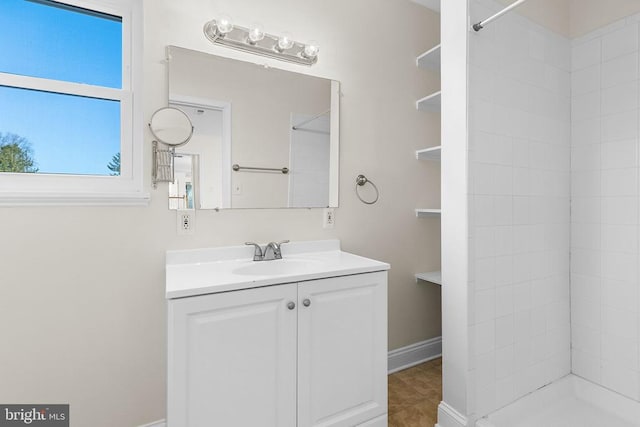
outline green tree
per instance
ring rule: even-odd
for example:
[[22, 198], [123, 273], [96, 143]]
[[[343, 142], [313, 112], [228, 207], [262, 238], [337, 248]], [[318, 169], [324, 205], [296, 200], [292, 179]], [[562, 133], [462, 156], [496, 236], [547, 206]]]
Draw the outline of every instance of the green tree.
[[120, 168], [121, 164], [120, 153], [116, 153], [112, 158], [112, 160], [108, 163], [107, 168], [111, 171], [110, 175], [113, 176], [119, 176], [120, 174]]
[[39, 170], [36, 165], [33, 155], [31, 144], [27, 139], [18, 135], [11, 133], [0, 133], [0, 172], [29, 173], [35, 173]]

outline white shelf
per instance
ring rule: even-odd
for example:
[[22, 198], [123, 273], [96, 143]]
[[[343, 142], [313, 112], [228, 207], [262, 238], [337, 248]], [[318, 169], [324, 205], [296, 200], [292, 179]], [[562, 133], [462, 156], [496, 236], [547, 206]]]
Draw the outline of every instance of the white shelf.
[[419, 273], [415, 275], [417, 281], [418, 280], [426, 281], [428, 282], [440, 285], [442, 285], [442, 276], [441, 271], [433, 271], [435, 272]]
[[416, 157], [418, 160], [422, 160], [441, 161], [441, 146], [438, 146], [429, 148], [416, 151]]
[[416, 102], [416, 108], [421, 111], [437, 112], [441, 112], [441, 91], [438, 91], [423, 98], [417, 101]]
[[421, 218], [422, 217], [429, 217], [440, 216], [441, 214], [441, 209], [416, 209], [415, 212], [417, 217]]
[[419, 68], [435, 70], [439, 72], [441, 68], [441, 54], [440, 56], [441, 49], [441, 45], [437, 45], [431, 49], [416, 58], [416, 63]]

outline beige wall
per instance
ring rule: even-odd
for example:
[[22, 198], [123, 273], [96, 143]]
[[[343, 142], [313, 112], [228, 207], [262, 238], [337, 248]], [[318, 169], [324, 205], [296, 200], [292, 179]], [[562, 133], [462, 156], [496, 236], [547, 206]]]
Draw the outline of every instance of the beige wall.
[[[571, 21], [570, 8], [570, 4], [571, 0], [530, 0], [517, 7], [517, 12], [548, 28], [566, 37], [570, 37], [570, 25]], [[516, 0], [498, 0], [506, 5], [513, 4]]]
[[[614, 22], [620, 19], [640, 12], [640, 1], [634, 0], [529, 0], [517, 8], [518, 13], [531, 19], [539, 24], [567, 37], [574, 38], [579, 37], [591, 31]], [[516, 0], [498, 0], [506, 5], [513, 4]]]
[[578, 37], [598, 28], [616, 21], [627, 16], [640, 12], [640, 1], [636, 0], [570, 0], [571, 6], [571, 37]]
[[[165, 417], [165, 341], [164, 252], [171, 249], [240, 244], [246, 240], [265, 241], [287, 238], [295, 240], [341, 238], [343, 249], [392, 263], [389, 279], [389, 345], [392, 349], [440, 335], [440, 289], [434, 285], [414, 282], [413, 273], [439, 268], [439, 220], [414, 218], [413, 208], [439, 206], [439, 167], [415, 161], [413, 149], [439, 144], [438, 116], [415, 111], [414, 100], [439, 87], [436, 77], [415, 67], [415, 56], [438, 42], [439, 30], [438, 16], [407, 0], [298, 1], [274, 0], [268, 2], [223, 0], [145, 0], [144, 120], [148, 120], [154, 110], [167, 104], [165, 46], [170, 44], [248, 59], [253, 57], [209, 44], [201, 33], [204, 21], [224, 11], [244, 25], [259, 19], [270, 32], [290, 31], [296, 38], [318, 40], [322, 48], [318, 65], [303, 71], [342, 82], [340, 207], [336, 212], [336, 229], [323, 230], [320, 209], [198, 211], [195, 236], [176, 236], [176, 213], [167, 209], [166, 185], [153, 190], [149, 186], [151, 137], [145, 134], [146, 181], [153, 198], [149, 208], [0, 208], [0, 282], [0, 334], [3, 343], [0, 353], [0, 402], [70, 402], [74, 426], [134, 426]], [[354, 195], [355, 175], [364, 173], [381, 188], [381, 200], [371, 207], [360, 203]], [[401, 23], [392, 37], [377, 37], [378, 24], [391, 18]], [[276, 64], [298, 70], [300, 66]]]

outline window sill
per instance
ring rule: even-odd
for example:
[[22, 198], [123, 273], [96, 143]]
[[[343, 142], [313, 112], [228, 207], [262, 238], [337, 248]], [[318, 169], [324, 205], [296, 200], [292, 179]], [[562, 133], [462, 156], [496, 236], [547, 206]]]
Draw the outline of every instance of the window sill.
[[27, 192], [15, 193], [0, 192], [0, 207], [39, 206], [148, 206], [150, 201], [150, 193], [115, 193], [111, 194], [63, 193], [31, 193]]

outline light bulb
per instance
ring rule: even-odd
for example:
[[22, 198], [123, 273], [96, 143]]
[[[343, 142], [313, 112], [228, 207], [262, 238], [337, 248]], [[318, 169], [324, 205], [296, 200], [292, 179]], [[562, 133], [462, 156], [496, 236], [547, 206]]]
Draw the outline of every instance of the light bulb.
[[263, 25], [259, 23], [253, 23], [249, 29], [248, 38], [251, 44], [254, 44], [263, 39], [264, 39], [265, 35]]
[[291, 37], [290, 33], [285, 32], [279, 37], [278, 42], [278, 47], [280, 51], [286, 50], [291, 48], [294, 44], [294, 42]]
[[315, 41], [310, 41], [304, 46], [303, 55], [303, 56], [309, 59], [311, 59], [315, 58], [318, 54], [319, 50], [318, 43]]
[[232, 31], [234, 27], [233, 28], [232, 18], [227, 15], [221, 15], [217, 20], [216, 22], [217, 28], [219, 32], [220, 33], [224, 35], [231, 32]]

